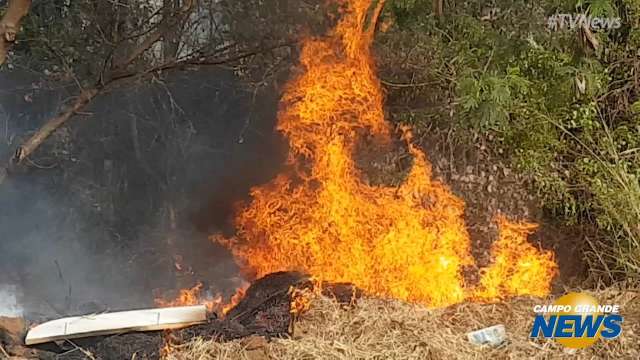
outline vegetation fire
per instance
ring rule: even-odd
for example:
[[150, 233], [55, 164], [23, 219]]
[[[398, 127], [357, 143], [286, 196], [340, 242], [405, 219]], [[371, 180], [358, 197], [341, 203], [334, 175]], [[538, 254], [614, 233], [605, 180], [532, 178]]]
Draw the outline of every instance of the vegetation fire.
[[288, 170], [270, 182], [251, 191], [252, 201], [238, 212], [235, 221], [237, 235], [229, 239], [216, 234], [213, 239], [229, 248], [249, 277], [260, 277], [273, 272], [291, 270], [306, 272], [321, 280], [352, 283], [372, 295], [395, 298], [435, 306], [444, 306], [467, 300], [489, 301], [516, 295], [546, 295], [557, 269], [552, 252], [538, 250], [527, 242], [527, 237], [536, 227], [532, 224], [511, 222], [504, 217], [496, 217], [502, 231], [492, 250], [493, 263], [484, 270], [478, 286], [467, 285], [462, 274], [464, 267], [473, 264], [469, 236], [463, 219], [464, 203], [443, 183], [432, 180], [431, 167], [424, 152], [412, 144], [411, 131], [402, 129], [403, 137], [413, 158], [412, 168], [401, 186], [370, 185], [364, 182], [354, 160], [356, 145], [364, 134], [374, 138], [381, 147], [392, 142], [392, 129], [383, 116], [383, 95], [370, 48], [383, 1], [351, 0], [342, 3], [341, 20], [326, 37], [305, 39], [302, 49], [300, 63], [301, 72], [290, 81], [281, 102], [278, 128], [289, 141]]

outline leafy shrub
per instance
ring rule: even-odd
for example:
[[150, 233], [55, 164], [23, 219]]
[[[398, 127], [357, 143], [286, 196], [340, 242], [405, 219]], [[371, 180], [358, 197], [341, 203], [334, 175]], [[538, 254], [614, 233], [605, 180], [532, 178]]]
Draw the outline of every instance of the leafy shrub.
[[[605, 234], [605, 240], [594, 244], [588, 255], [596, 270], [603, 269], [613, 278], [640, 276], [640, 91], [632, 76], [638, 63], [640, 39], [640, 0], [580, 0], [549, 0], [532, 4], [522, 1], [492, 1], [488, 7], [484, 1], [448, 2], [446, 18], [436, 19], [430, 13], [430, 1], [396, 0], [389, 7], [389, 15], [397, 20], [395, 33], [383, 35], [381, 42], [392, 42], [394, 37], [413, 36], [436, 48], [430, 51], [429, 63], [422, 72], [414, 70], [411, 78], [432, 79], [448, 75], [455, 85], [440, 84], [423, 92], [448, 92], [455, 106], [453, 120], [450, 113], [430, 114], [421, 118], [411, 117], [415, 126], [428, 126], [439, 116], [448, 127], [468, 130], [456, 132], [462, 136], [470, 133], [494, 140], [490, 143], [511, 160], [520, 171], [533, 179], [534, 187], [549, 213], [567, 222], [594, 223]], [[596, 33], [598, 44], [594, 46], [580, 36], [580, 31], [550, 32], [546, 26], [546, 18], [554, 13], [582, 13], [602, 17], [622, 17], [623, 27], [616, 31]]]

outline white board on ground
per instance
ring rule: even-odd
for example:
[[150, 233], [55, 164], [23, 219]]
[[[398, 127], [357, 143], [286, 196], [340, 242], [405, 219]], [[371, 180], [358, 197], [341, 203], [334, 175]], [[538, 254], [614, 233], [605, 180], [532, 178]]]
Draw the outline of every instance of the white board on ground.
[[25, 339], [25, 345], [34, 345], [54, 341], [104, 335], [111, 335], [132, 332], [154, 331], [170, 329], [177, 329], [207, 322], [207, 311], [205, 305], [194, 306], [163, 308], [107, 313], [65, 318], [51, 321], [38, 325], [29, 330]]

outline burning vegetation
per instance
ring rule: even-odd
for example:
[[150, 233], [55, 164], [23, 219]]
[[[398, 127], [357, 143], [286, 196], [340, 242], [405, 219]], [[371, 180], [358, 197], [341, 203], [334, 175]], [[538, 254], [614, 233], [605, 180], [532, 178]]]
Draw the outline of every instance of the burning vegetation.
[[362, 171], [355, 165], [354, 156], [359, 141], [368, 138], [381, 147], [392, 146], [393, 131], [385, 120], [382, 91], [375, 70], [371, 47], [377, 19], [384, 1], [353, 0], [340, 2], [342, 13], [337, 26], [322, 38], [307, 38], [303, 43], [300, 60], [300, 72], [288, 83], [282, 99], [277, 129], [287, 137], [289, 145], [287, 170], [267, 184], [251, 189], [252, 201], [238, 211], [235, 221], [237, 235], [228, 239], [216, 234], [213, 240], [229, 248], [249, 278], [258, 278], [277, 271], [302, 271], [322, 281], [351, 283], [371, 295], [393, 298], [438, 307], [466, 301], [490, 301], [518, 295], [546, 296], [557, 269], [552, 252], [539, 250], [527, 242], [527, 236], [535, 230], [535, 225], [497, 217], [501, 233], [492, 250], [492, 264], [481, 272], [480, 284], [472, 285], [465, 281], [462, 270], [474, 264], [469, 237], [463, 217], [464, 203], [447, 186], [433, 179], [431, 166], [424, 152], [415, 145], [409, 129], [400, 129], [413, 160], [409, 173], [399, 186], [373, 185], [363, 180]]
[[[550, 294], [552, 281], [559, 272], [554, 253], [527, 241], [539, 226], [528, 221], [514, 221], [501, 214], [493, 214], [500, 232], [491, 247], [489, 264], [480, 268], [473, 255], [472, 241], [465, 219], [465, 202], [444, 183], [435, 177], [428, 157], [408, 127], [394, 128], [386, 119], [383, 90], [377, 74], [372, 45], [384, 0], [335, 0], [340, 8], [340, 15], [334, 27], [323, 36], [307, 36], [302, 42], [298, 67], [284, 89], [278, 114], [277, 130], [288, 140], [285, 169], [267, 183], [251, 188], [251, 201], [238, 206], [234, 215], [235, 236], [213, 234], [210, 240], [230, 250], [248, 282], [227, 301], [221, 293], [214, 293], [203, 283], [181, 290], [175, 299], [156, 298], [156, 305], [163, 307], [205, 304], [208, 310], [206, 321], [167, 333], [131, 334], [93, 340], [85, 347], [106, 358], [123, 347], [122, 357], [143, 353], [137, 349], [146, 347], [144, 358], [178, 358], [180, 353], [203, 344], [198, 339], [228, 341], [232, 345], [205, 344], [213, 348], [228, 346], [232, 349], [247, 338], [259, 336], [272, 351], [291, 340], [279, 340], [268, 346], [264, 338], [293, 336], [295, 323], [306, 315], [319, 323], [340, 320], [344, 328], [357, 325], [337, 310], [327, 297], [337, 300], [340, 310], [349, 307], [367, 321], [374, 321], [377, 315], [364, 312], [388, 307], [396, 309], [402, 319], [418, 328], [431, 315], [441, 316], [444, 322], [450, 321], [458, 309], [471, 313], [470, 319], [478, 317], [488, 303], [526, 295], [545, 297]], [[399, 146], [410, 156], [403, 178], [393, 183], [373, 181], [358, 160], [360, 151], [396, 152]], [[419, 337], [405, 341], [404, 345], [421, 341], [435, 331], [425, 327]], [[514, 299], [520, 314], [524, 314], [531, 299]], [[437, 347], [442, 358], [448, 356], [450, 338]], [[173, 265], [178, 272], [186, 272], [181, 258]], [[386, 335], [389, 323], [375, 326], [375, 330]], [[319, 337], [337, 334], [309, 328]], [[370, 346], [357, 344], [361, 334], [350, 340], [354, 348]], [[397, 348], [391, 340], [379, 353]], [[527, 337], [526, 344], [515, 344], [525, 349], [532, 342]], [[364, 305], [354, 303], [365, 293]], [[63, 354], [77, 350], [62, 346]], [[371, 327], [361, 326], [355, 330], [365, 332]], [[421, 313], [420, 321], [415, 320], [415, 310]], [[425, 346], [425, 356], [433, 353]], [[521, 320], [509, 326], [522, 326]]]
[[228, 313], [231, 309], [237, 305], [244, 296], [249, 284], [247, 283], [242, 287], [238, 288], [228, 303], [224, 303], [222, 294], [217, 294], [214, 296], [208, 296], [204, 288], [204, 284], [200, 282], [190, 289], [181, 289], [177, 298], [172, 300], [168, 300], [162, 297], [157, 297], [155, 300], [156, 305], [162, 307], [185, 306], [204, 304], [209, 312], [217, 314], [221, 316]]

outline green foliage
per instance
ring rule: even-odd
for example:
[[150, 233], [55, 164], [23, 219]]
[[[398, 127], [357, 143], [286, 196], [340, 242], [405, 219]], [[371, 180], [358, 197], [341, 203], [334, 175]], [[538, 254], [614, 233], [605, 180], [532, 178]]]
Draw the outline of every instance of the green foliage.
[[583, 11], [597, 17], [613, 17], [619, 15], [610, 0], [578, 0], [575, 8], [579, 11]]
[[427, 20], [431, 7], [431, 0], [397, 0], [390, 2], [389, 7], [391, 8], [397, 22], [402, 26], [409, 26], [422, 23]]
[[[415, 33], [426, 35], [432, 57], [423, 74], [417, 76], [428, 79], [441, 77], [444, 68], [455, 85], [441, 87], [434, 92], [448, 92], [457, 106], [453, 123], [448, 113], [439, 114], [449, 126], [466, 129], [473, 134], [492, 139], [494, 148], [503, 150], [521, 172], [534, 179], [535, 189], [550, 213], [571, 223], [595, 222], [608, 236], [608, 242], [594, 246], [594, 258], [599, 268], [622, 272], [627, 276], [640, 277], [640, 91], [633, 81], [640, 35], [634, 25], [640, 21], [640, 1], [582, 0], [549, 0], [533, 4], [522, 1], [494, 1], [488, 18], [485, 2], [479, 1], [451, 4], [444, 20], [435, 22], [428, 15], [430, 1], [393, 1], [390, 9], [402, 34]], [[616, 32], [597, 33], [601, 48], [594, 52], [580, 42], [577, 32], [549, 32], [544, 19], [551, 14], [581, 12], [600, 17], [622, 17], [624, 27]], [[432, 114], [421, 121], [430, 123], [437, 114]], [[413, 118], [413, 122], [420, 125], [420, 120]]]
[[460, 80], [457, 91], [460, 95], [460, 105], [465, 113], [477, 115], [468, 118], [476, 122], [472, 124], [483, 131], [492, 130], [503, 132], [510, 130], [510, 114], [519, 101], [527, 97], [531, 84], [529, 80], [523, 77], [517, 67], [506, 68], [506, 74], [499, 76], [485, 73], [477, 74], [470, 73]]

